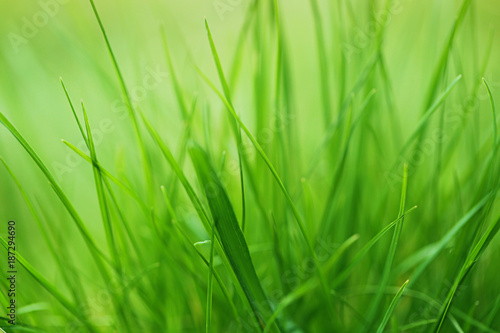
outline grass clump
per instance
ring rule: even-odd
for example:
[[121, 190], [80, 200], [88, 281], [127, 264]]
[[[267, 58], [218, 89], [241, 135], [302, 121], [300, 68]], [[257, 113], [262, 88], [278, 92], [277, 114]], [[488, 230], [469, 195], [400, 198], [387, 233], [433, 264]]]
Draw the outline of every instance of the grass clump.
[[[116, 11], [114, 4], [91, 0], [87, 3], [68, 3], [48, 22], [51, 39], [41, 32], [19, 50], [1, 49], [0, 61], [5, 89], [0, 89], [0, 140], [2, 219], [15, 220], [19, 229], [16, 252], [18, 266], [17, 324], [14, 328], [0, 312], [0, 327], [7, 332], [434, 332], [500, 332], [500, 285], [494, 259], [500, 245], [496, 235], [500, 227], [498, 134], [495, 104], [499, 89], [496, 38], [488, 24], [497, 3], [465, 0], [458, 4], [402, 1], [253, 1], [246, 3], [215, 1], [213, 7], [189, 9], [170, 3], [124, 1]], [[0, 303], [4, 309], [10, 303], [6, 279], [0, 279]], [[61, 86], [44, 84], [62, 75]], [[0, 230], [2, 248], [9, 248], [4, 231]], [[84, 96], [78, 108], [70, 96]], [[44, 45], [65, 41], [49, 51]], [[0, 32], [11, 28], [0, 19]]]

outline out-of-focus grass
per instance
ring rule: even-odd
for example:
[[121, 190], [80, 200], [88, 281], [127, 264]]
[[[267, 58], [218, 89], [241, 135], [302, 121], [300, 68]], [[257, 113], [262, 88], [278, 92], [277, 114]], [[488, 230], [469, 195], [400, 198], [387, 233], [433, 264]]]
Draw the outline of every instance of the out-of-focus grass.
[[[500, 90], [498, 27], [500, 8], [495, 1], [442, 2], [401, 0], [373, 1], [147, 1], [95, 2], [71, 0], [3, 3], [0, 13], [0, 135], [0, 217], [5, 223], [0, 235], [6, 239], [8, 219], [17, 221], [18, 279], [16, 330], [30, 332], [255, 332], [499, 332], [500, 284], [496, 269], [500, 207], [497, 197], [499, 177], [497, 121], [495, 107]], [[7, 279], [0, 279], [0, 305], [7, 308]], [[2, 321], [0, 326], [10, 333], [14, 328]], [[6, 254], [0, 273], [6, 275]]]

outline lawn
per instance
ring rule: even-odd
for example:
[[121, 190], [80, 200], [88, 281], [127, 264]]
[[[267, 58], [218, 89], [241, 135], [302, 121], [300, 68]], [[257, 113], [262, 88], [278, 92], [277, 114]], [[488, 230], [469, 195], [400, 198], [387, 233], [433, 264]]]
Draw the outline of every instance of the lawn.
[[329, 0], [210, 0], [164, 1], [42, 0], [3, 3], [0, 13], [0, 302], [0, 326], [6, 333], [23, 332], [229, 332], [500, 332], [499, 237], [495, 237], [500, 227], [500, 142], [496, 105], [500, 105], [500, 5], [497, 1]]

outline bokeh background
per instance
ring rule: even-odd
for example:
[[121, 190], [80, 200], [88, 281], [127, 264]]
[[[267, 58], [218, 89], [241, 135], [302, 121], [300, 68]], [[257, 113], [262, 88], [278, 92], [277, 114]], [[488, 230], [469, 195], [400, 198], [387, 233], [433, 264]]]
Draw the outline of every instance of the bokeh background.
[[[404, 229], [397, 263], [441, 238], [474, 203], [479, 180], [493, 140], [491, 109], [481, 78], [487, 79], [496, 102], [500, 93], [500, 5], [497, 0], [472, 1], [451, 45], [447, 43], [462, 1], [394, 0], [388, 11], [381, 1], [319, 1], [321, 28], [326, 47], [326, 67], [332, 116], [336, 114], [375, 53], [377, 37], [373, 37], [371, 12], [387, 16], [381, 51], [386, 72], [377, 69], [365, 80], [353, 98], [356, 111], [370, 90], [377, 91], [354, 137], [356, 157], [347, 160], [334, 201], [327, 202], [343, 136], [337, 133], [314, 173], [307, 177], [310, 204], [300, 204], [308, 221], [320, 220], [324, 207], [332, 206], [329, 240], [337, 247], [350, 236], [359, 232], [364, 243], [396, 216], [400, 193], [399, 151], [428, 107], [427, 95], [444, 50], [449, 49], [445, 69], [440, 75], [439, 93], [460, 73], [463, 77], [437, 114], [451, 115], [433, 118], [429, 130], [442, 128], [448, 139], [442, 145], [431, 143], [430, 152], [417, 157], [419, 162], [410, 163], [408, 204], [420, 206], [411, 217], [411, 229]], [[129, 119], [124, 117], [123, 98], [100, 31], [88, 0], [0, 1], [0, 109], [30, 142], [74, 204], [97, 242], [104, 245], [105, 241], [90, 167], [61, 142], [62, 138], [76, 145], [83, 143], [59, 80], [62, 76], [75, 105], [83, 98], [94, 130], [100, 162], [119, 177], [123, 176], [145, 198], [139, 154]], [[208, 19], [224, 67], [228, 72], [236, 56], [241, 65], [232, 83], [235, 107], [251, 130], [258, 134], [270, 126], [273, 110], [274, 27], [271, 1], [259, 1], [258, 16], [247, 33], [241, 30], [250, 15], [254, 2], [221, 0], [144, 1], [95, 1], [133, 100], [176, 153], [180, 153], [184, 128], [162, 42], [161, 30], [165, 31], [177, 75], [188, 104], [198, 95], [197, 113], [191, 129], [194, 140], [204, 142], [206, 122], [210, 118], [210, 146], [218, 158], [226, 150], [228, 162], [237, 160], [236, 150], [223, 104], [198, 75], [196, 67], [218, 84], [203, 19]], [[280, 160], [275, 136], [267, 141], [264, 133], [258, 137], [271, 157], [286, 172], [286, 182], [293, 190], [304, 175], [327, 126], [323, 115], [321, 69], [318, 62], [317, 23], [309, 1], [279, 1], [282, 33], [290, 76], [285, 79], [290, 91], [291, 139], [292, 151], [286, 161]], [[35, 165], [7, 130], [0, 128], [0, 153], [28, 192], [62, 255], [90, 282], [95, 271], [82, 240], [69, 216]], [[6, 170], [0, 169], [0, 220], [17, 220], [19, 252], [55, 285], [62, 281], [28, 209]], [[500, 284], [496, 272], [499, 243], [496, 239], [485, 254], [459, 298], [478, 303], [476, 312], [481, 319], [498, 299]], [[22, 269], [19, 275], [20, 304], [37, 306], [18, 317], [31, 325], [60, 325], [68, 315], [57, 312], [54, 300]], [[437, 263], [426, 272], [418, 289], [440, 300], [462, 262], [453, 255], [457, 245], [451, 241]], [[266, 263], [272, 236], [251, 194], [247, 217], [254, 227], [246, 236], [248, 244], [258, 248], [253, 258], [263, 281], [274, 263]], [[347, 287], [376, 285], [390, 240], [387, 236], [369, 257]], [[259, 178], [256, 191], [267, 206], [263, 209], [285, 219], [288, 214], [270, 175]], [[175, 315], [182, 318], [179, 331], [199, 331], [203, 324], [203, 309], [183, 303]], [[177, 207], [196, 241], [208, 239], [184, 194], [180, 192]], [[148, 137], [155, 184], [169, 184], [174, 176]], [[141, 211], [132, 209], [126, 213], [145, 249], [152, 237]], [[296, 317], [306, 332], [318, 331], [320, 322], [306, 319], [322, 306], [311, 301], [311, 308]], [[238, 173], [232, 172], [226, 181], [239, 215], [240, 211]], [[257, 174], [267, 172], [253, 153], [248, 159]], [[418, 311], [421, 305], [405, 304], [406, 318]], [[221, 331], [230, 326], [220, 313], [215, 315]], [[500, 211], [498, 199], [493, 205], [489, 221], [493, 221]], [[395, 162], [399, 169], [395, 182], [388, 173]], [[407, 277], [403, 269], [393, 285], [400, 285]], [[291, 242], [301, 239], [289, 224]], [[155, 199], [159, 214], [167, 216], [166, 209]], [[260, 121], [256, 110], [261, 108], [269, 118]], [[309, 227], [313, 239], [319, 230], [313, 222]], [[98, 284], [87, 283], [91, 294], [99, 290]], [[131, 199], [121, 194], [122, 205], [132, 205]], [[185, 172], [193, 178], [192, 166], [186, 162]], [[356, 298], [353, 302], [363, 308], [367, 300]], [[460, 309], [469, 315], [472, 307], [458, 305]], [[440, 262], [447, 262], [449, 269], [440, 269]], [[143, 264], [156, 262], [154, 254]], [[440, 172], [433, 175], [437, 163]]]

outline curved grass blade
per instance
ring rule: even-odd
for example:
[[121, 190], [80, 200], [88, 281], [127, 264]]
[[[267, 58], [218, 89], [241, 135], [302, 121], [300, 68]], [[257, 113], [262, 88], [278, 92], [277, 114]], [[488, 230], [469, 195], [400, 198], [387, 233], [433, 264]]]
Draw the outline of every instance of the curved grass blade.
[[[210, 267], [210, 263], [203, 255], [194, 244], [184, 229], [180, 225], [177, 216], [169, 198], [168, 198], [166, 189], [162, 185], [161, 189], [168, 210], [173, 218], [173, 224], [181, 237], [185, 239], [191, 248], [194, 249], [197, 254], [207, 267]], [[230, 306], [233, 312], [234, 317], [238, 322], [241, 326], [240, 317], [231, 296], [230, 296], [228, 291], [219, 275], [216, 270], [212, 268], [212, 273], [214, 277], [222, 291], [223, 294]], [[212, 244], [215, 245], [217, 244], [216, 239], [212, 236]]]
[[97, 195], [106, 237], [110, 253], [112, 254], [114, 263], [120, 270], [119, 265], [120, 262], [117, 248], [115, 242], [112, 225], [111, 224], [110, 216], [107, 199], [104, 190], [103, 178], [100, 169], [97, 165], [97, 155], [90, 125], [85, 107], [82, 100], [81, 104], [83, 112], [85, 127], [87, 135], [87, 139], [92, 161], [94, 177]]
[[404, 220], [403, 216], [405, 209], [407, 189], [408, 179], [408, 165], [405, 163], [403, 173], [403, 181], [402, 185], [401, 194], [400, 204], [398, 216], [401, 218], [401, 222], [396, 225], [390, 247], [388, 255], [387, 255], [382, 277], [381, 281], [379, 285], [379, 289], [372, 302], [370, 310], [368, 316], [368, 321], [370, 324], [368, 327], [369, 330], [375, 318], [376, 313], [382, 299], [384, 291], [389, 282], [390, 274], [392, 270], [393, 264], [395, 257], [397, 248], [402, 231]]
[[70, 97], [63, 80], [61, 76], [60, 78], [60, 82], [64, 91], [69, 104], [72, 111], [74, 117], [76, 121], [81, 134], [87, 146], [89, 146], [89, 144], [87, 136], [86, 136], [82, 125], [77, 115], [74, 107]]
[[113, 175], [98, 162], [94, 162], [88, 155], [83, 152], [78, 148], [72, 144], [63, 139], [62, 141], [65, 145], [91, 165], [95, 165], [100, 168], [100, 170], [105, 177], [116, 185], [126, 194], [136, 201], [142, 209], [145, 215], [145, 216], [149, 216], [150, 212], [150, 207], [146, 204], [138, 193], [133, 190], [126, 184]]
[[291, 208], [301, 233], [307, 245], [310, 254], [313, 259], [320, 280], [324, 295], [326, 298], [329, 308], [331, 317], [333, 314], [334, 308], [331, 300], [328, 286], [312, 244], [308, 237], [303, 220], [289, 193], [279, 175], [264, 151], [253, 135], [241, 120], [237, 114], [232, 104], [228, 99], [229, 95], [229, 91], [219, 58], [207, 20], [205, 20], [205, 25], [214, 61], [216, 65], [221, 83], [226, 97], [224, 97], [210, 81], [203, 75], [204, 78], [219, 96], [227, 107], [228, 110], [232, 116], [246, 134], [268, 167], [279, 186]]
[[472, 208], [456, 223], [454, 227], [450, 229], [432, 249], [432, 251], [427, 255], [427, 259], [419, 265], [413, 273], [411, 277], [411, 281], [410, 286], [413, 285], [423, 272], [445, 247], [452, 238], [473, 218], [488, 201], [492, 195], [491, 193], [486, 196], [478, 203]]
[[342, 273], [336, 277], [336, 278], [332, 283], [332, 288], [334, 288], [344, 281], [348, 276], [353, 269], [368, 252], [373, 245], [391, 228], [401, 221], [404, 217], [412, 211], [418, 207], [416, 205], [408, 210], [402, 215], [385, 227], [366, 244], [351, 261], [348, 267], [342, 271]]
[[[65, 308], [87, 328], [90, 332], [94, 332], [92, 327], [87, 320], [82, 314], [80, 310], [73, 304], [68, 300], [59, 292], [57, 287], [53, 285], [34, 268], [30, 263], [25, 260], [23, 256], [16, 251], [14, 251], [16, 255], [16, 261], [20, 263], [33, 278], [45, 289]], [[0, 237], [0, 242], [5, 249], [9, 248], [8, 244], [3, 237]]]
[[99, 14], [95, 5], [94, 0], [89, 0], [93, 11], [98, 23], [104, 39], [110, 57], [118, 79], [119, 83], [127, 108], [128, 114], [132, 122], [136, 139], [137, 140], [140, 151], [144, 177], [146, 181], [147, 191], [150, 201], [153, 193], [152, 186], [153, 188], [153, 182], [150, 162], [144, 142], [140, 131], [136, 113], [129, 93], [127, 89], [126, 84], [113, 51]]
[[54, 177], [30, 145], [15, 127], [5, 116], [1, 111], [0, 114], [0, 122], [5, 126], [28, 153], [37, 165], [49, 182], [54, 191], [57, 195], [72, 218], [85, 241], [91, 252], [96, 254], [109, 263], [109, 259], [104, 254], [97, 246], [86, 226], [76, 210], [62, 189], [57, 183]]
[[496, 110], [493, 98], [491, 92], [490, 88], [485, 78], [481, 78], [486, 88], [488, 94], [492, 112], [494, 136], [492, 154], [491, 161], [490, 170], [488, 178], [488, 184], [491, 186], [495, 186], [492, 181], [494, 173], [495, 166], [498, 149], [497, 125]]
[[[60, 255], [57, 251], [47, 229], [43, 224], [41, 219], [28, 195], [19, 181], [4, 159], [0, 155], [0, 160], [15, 183], [25, 201], [28, 208], [35, 220], [35, 222], [39, 228], [43, 238], [49, 249], [49, 251], [53, 257], [59, 269], [61, 275], [68, 288], [69, 288], [73, 296], [74, 301], [81, 304], [85, 304], [84, 300], [85, 298], [85, 291], [77, 274], [68, 274], [68, 267], [64, 265], [63, 261]], [[74, 280], [70, 279], [70, 275], [74, 277]]]
[[500, 229], [500, 218], [491, 224], [470, 253], [455, 280], [454, 284], [449, 292], [437, 318], [437, 322], [433, 331], [437, 333], [441, 331], [444, 322], [450, 309], [455, 296], [456, 292], [463, 281], [472, 269]]
[[[149, 133], [160, 149], [165, 158], [183, 186], [201, 221], [208, 235], [212, 233], [212, 227], [210, 224], [208, 216], [199, 199], [183, 171], [173, 156], [172, 153], [168, 147], [162, 140], [159, 135], [146, 118], [140, 113], [143, 121]], [[216, 241], [215, 246], [223, 262], [227, 269], [235, 287], [240, 297], [250, 311], [252, 310], [251, 305], [247, 300], [241, 285], [231, 269], [230, 264], [222, 249], [216, 236]]]
[[456, 33], [464, 18], [472, 1], [473, 0], [464, 0], [458, 14], [455, 18], [448, 40], [443, 49], [441, 56], [433, 74], [430, 86], [426, 96], [426, 108], [430, 107], [432, 100], [436, 95], [441, 77], [444, 70], [445, 70]]
[[405, 289], [409, 282], [409, 280], [407, 280], [402, 286], [394, 297], [389, 306], [379, 327], [378, 328], [377, 333], [383, 333], [386, 326], [395, 308]]
[[[285, 309], [291, 304], [298, 300], [301, 296], [305, 295], [308, 291], [312, 289], [317, 285], [317, 281], [313, 278], [311, 278], [305, 282], [283, 298], [279, 303], [276, 308], [276, 309], [272, 315], [268, 320], [268, 325], [274, 322]], [[337, 250], [332, 257], [325, 262], [324, 267], [326, 273], [340, 258], [345, 251], [359, 239], [359, 235], [355, 234], [345, 241]], [[264, 333], [268, 332], [267, 328]]]
[[213, 266], [215, 242], [214, 237], [215, 239], [215, 228], [212, 228], [211, 243], [210, 251], [209, 268], [208, 284], [207, 291], [207, 299], [206, 322], [206, 333], [210, 333], [211, 329], [212, 298], [213, 290]]
[[[205, 152], [198, 146], [193, 146], [190, 150], [190, 154], [198, 177], [206, 196], [214, 222], [214, 228], [222, 245], [223, 250], [251, 305], [255, 316], [261, 325], [262, 330], [266, 327], [265, 320], [272, 312], [269, 302], [263, 290], [253, 265], [249, 250], [226, 191], [224, 187], [217, 176], [217, 172], [213, 169]], [[276, 332], [280, 330], [275, 326], [272, 331]]]
[[[400, 151], [399, 157], [403, 156], [412, 143], [417, 139], [424, 129], [432, 115], [437, 111], [452, 90], [461, 79], [463, 75], [458, 75], [452, 82], [445, 90], [428, 109], [419, 121], [415, 129], [405, 143]], [[397, 162], [393, 168], [397, 166]]]

